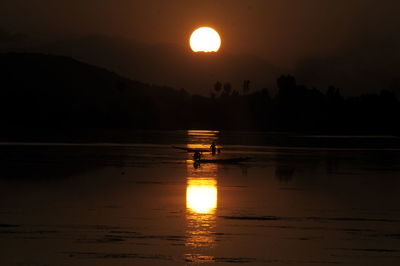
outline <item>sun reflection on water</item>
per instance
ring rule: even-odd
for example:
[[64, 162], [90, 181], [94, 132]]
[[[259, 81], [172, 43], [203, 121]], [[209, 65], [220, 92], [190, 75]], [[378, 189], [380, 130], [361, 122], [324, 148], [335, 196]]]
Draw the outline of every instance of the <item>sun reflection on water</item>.
[[213, 247], [215, 243], [215, 235], [217, 204], [218, 200], [217, 201], [218, 194], [216, 174], [217, 169], [217, 165], [203, 165], [197, 169], [194, 168], [193, 164], [188, 163], [188, 174], [186, 192], [186, 208], [187, 230], [188, 239], [186, 245], [188, 246], [197, 248], [202, 247]]
[[217, 205], [217, 183], [215, 179], [189, 179], [187, 184], [186, 199], [187, 208], [191, 211], [195, 213], [202, 214], [211, 214], [215, 212]]
[[[192, 161], [188, 159], [187, 164], [186, 209], [187, 235], [186, 246], [190, 248], [191, 254], [186, 254], [190, 259], [187, 261], [198, 262], [212, 261], [213, 257], [202, 253], [206, 250], [212, 249], [216, 243], [216, 224], [218, 201], [218, 184], [217, 180], [218, 168], [217, 164], [203, 164], [199, 167], [195, 167]], [[191, 148], [203, 148], [207, 149], [212, 142], [216, 141], [218, 132], [212, 131], [188, 131], [188, 137], [189, 143], [186, 147]], [[191, 154], [188, 154], [188, 158], [190, 158]]]

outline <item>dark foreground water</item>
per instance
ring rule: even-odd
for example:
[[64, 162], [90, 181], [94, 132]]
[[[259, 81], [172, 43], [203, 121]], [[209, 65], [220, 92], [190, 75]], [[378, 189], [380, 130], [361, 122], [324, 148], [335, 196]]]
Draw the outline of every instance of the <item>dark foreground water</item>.
[[[161, 132], [151, 138], [139, 139], [129, 144], [85, 144], [1, 143], [0, 151], [0, 265], [194, 265], [198, 264], [297, 265], [400, 265], [400, 150], [397, 145], [399, 138], [303, 136], [294, 142], [271, 141], [271, 136], [247, 133], [221, 133], [208, 131]], [[185, 152], [173, 149], [171, 145], [194, 148], [207, 147], [213, 140], [223, 146], [222, 154], [214, 158], [251, 157], [250, 161], [239, 164], [208, 164], [194, 165], [190, 155]]]

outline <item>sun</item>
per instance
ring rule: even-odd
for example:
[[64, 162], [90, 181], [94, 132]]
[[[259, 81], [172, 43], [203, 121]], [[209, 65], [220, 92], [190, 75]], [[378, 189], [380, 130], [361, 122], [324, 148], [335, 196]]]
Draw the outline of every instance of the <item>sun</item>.
[[219, 33], [215, 30], [209, 27], [200, 27], [193, 32], [190, 38], [190, 46], [194, 53], [195, 52], [205, 52], [207, 53], [218, 52], [221, 46], [221, 39]]

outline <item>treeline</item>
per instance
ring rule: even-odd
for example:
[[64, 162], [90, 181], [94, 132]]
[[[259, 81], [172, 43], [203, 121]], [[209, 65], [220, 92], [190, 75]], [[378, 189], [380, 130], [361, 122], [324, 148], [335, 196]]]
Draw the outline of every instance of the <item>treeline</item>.
[[205, 125], [209, 121], [213, 121], [214, 128], [237, 129], [250, 129], [276, 131], [327, 133], [366, 133], [370, 134], [379, 133], [400, 133], [399, 117], [400, 113], [400, 103], [394, 92], [387, 90], [383, 90], [376, 94], [367, 94], [356, 97], [343, 97], [339, 89], [332, 86], [325, 92], [314, 88], [310, 89], [297, 83], [294, 77], [287, 75], [277, 79], [278, 92], [272, 96], [267, 89], [248, 93], [248, 81], [244, 81], [243, 94], [231, 89], [229, 82], [221, 86], [217, 83], [211, 98], [193, 97], [194, 105], [192, 112], [197, 113], [201, 112], [207, 120], [198, 119]]
[[131, 129], [214, 129], [237, 130], [257, 130], [326, 133], [398, 134], [400, 130], [398, 119], [400, 112], [400, 103], [393, 92], [384, 90], [379, 93], [347, 98], [342, 96], [338, 88], [331, 87], [325, 92], [296, 84], [295, 78], [291, 76], [282, 76], [277, 81], [278, 92], [272, 96], [267, 89], [250, 92], [250, 81], [245, 80], [241, 91], [234, 90], [230, 84], [217, 82], [209, 96], [191, 95], [184, 90], [150, 85], [130, 80], [101, 68], [92, 66], [64, 57], [36, 54], [0, 54], [0, 117], [4, 128], [25, 129], [37, 128], [66, 129], [76, 128]]

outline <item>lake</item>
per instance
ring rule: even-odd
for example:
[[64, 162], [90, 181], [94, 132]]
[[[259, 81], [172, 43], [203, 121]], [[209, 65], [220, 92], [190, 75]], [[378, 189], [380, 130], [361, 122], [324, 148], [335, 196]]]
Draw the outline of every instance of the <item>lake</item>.
[[[288, 265], [400, 265], [400, 138], [391, 136], [327, 136], [287, 135], [276, 133], [193, 131], [134, 132], [124, 138], [109, 139], [100, 143], [16, 143], [4, 142], [0, 144], [1, 169], [0, 176], [0, 265], [195, 265], [199, 264]], [[250, 159], [240, 163], [193, 163], [192, 154], [172, 147], [176, 146], [193, 149], [207, 149], [215, 141], [222, 152], [214, 156], [204, 152], [203, 158], [213, 160], [245, 157]]]

